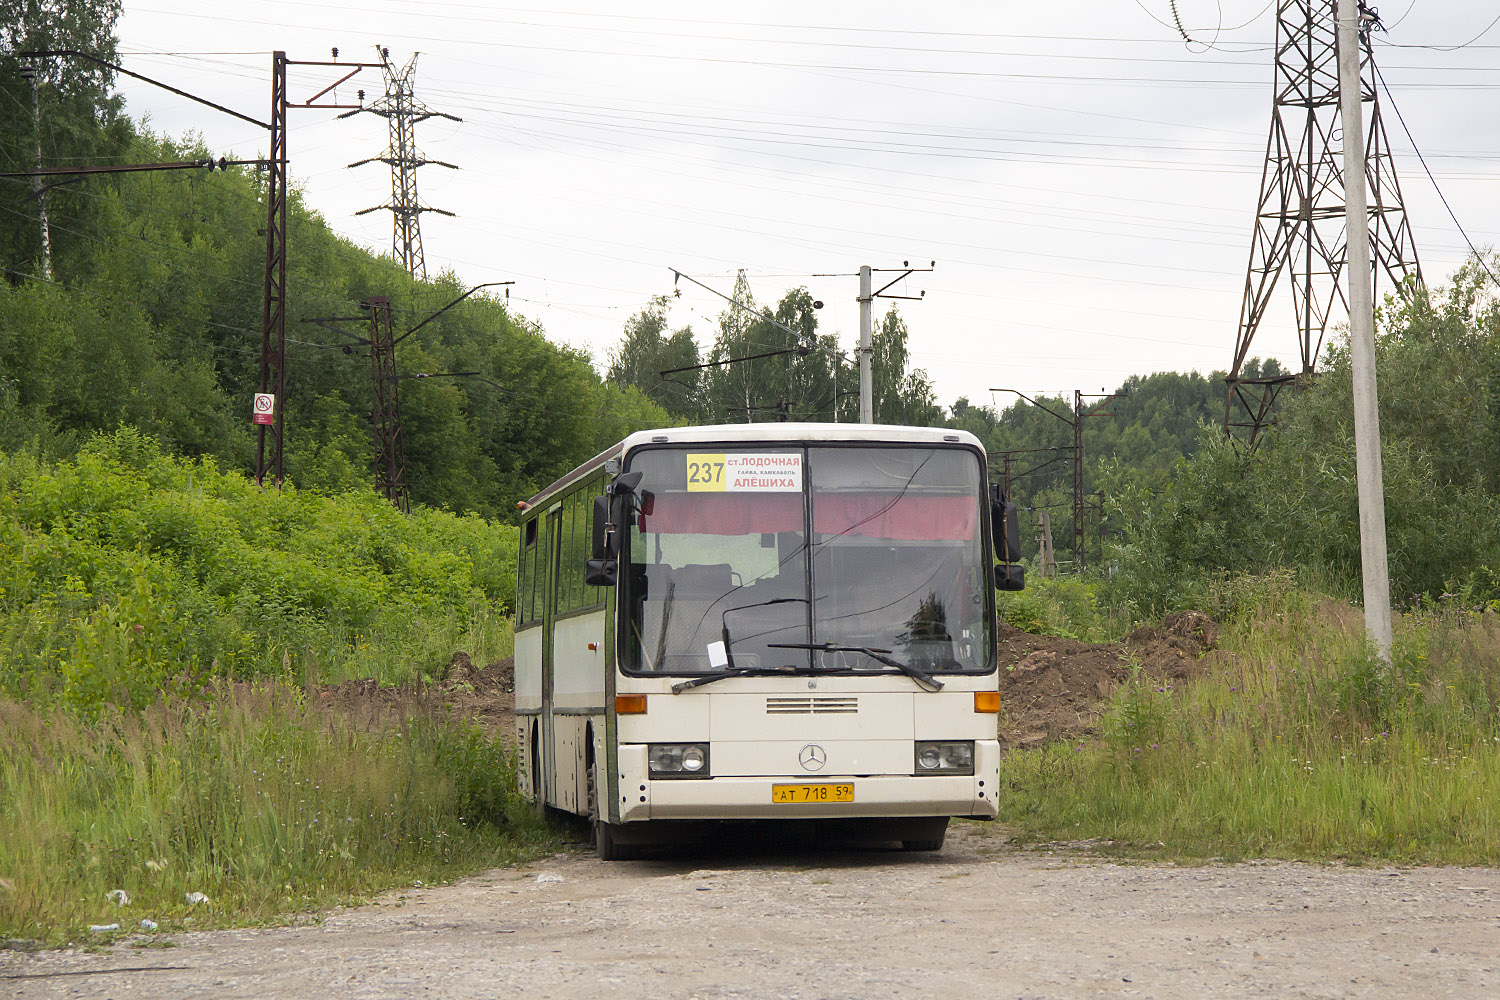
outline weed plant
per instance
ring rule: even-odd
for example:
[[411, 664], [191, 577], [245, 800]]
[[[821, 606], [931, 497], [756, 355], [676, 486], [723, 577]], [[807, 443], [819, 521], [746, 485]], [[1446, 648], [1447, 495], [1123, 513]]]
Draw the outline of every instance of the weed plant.
[[[143, 917], [158, 922], [159, 933], [311, 913], [391, 887], [438, 881], [477, 867], [512, 862], [546, 842], [546, 830], [517, 796], [513, 758], [498, 741], [429, 713], [420, 704], [350, 711], [348, 706], [308, 706], [300, 689], [276, 683], [218, 685], [202, 699], [169, 698], [136, 712], [106, 709], [87, 721], [60, 708], [39, 709], [0, 699], [0, 937], [56, 944], [73, 938], [106, 939], [86, 931], [87, 925], [119, 923], [123, 933], [135, 931]], [[120, 907], [106, 896], [123, 889], [130, 903]], [[187, 893], [207, 895], [209, 902], [190, 906]]]
[[1135, 671], [1108, 706], [1101, 735], [1010, 755], [1006, 760], [1000, 815], [1033, 839], [1103, 838], [1135, 845], [1161, 845], [1169, 853], [1199, 858], [1265, 856], [1492, 865], [1500, 860], [1500, 710], [1500, 617], [1491, 612], [1428, 610], [1400, 620], [1390, 667], [1367, 649], [1359, 610], [1290, 584], [1285, 576], [1255, 583], [1235, 581], [1237, 610], [1229, 619], [1206, 676], [1178, 686]]

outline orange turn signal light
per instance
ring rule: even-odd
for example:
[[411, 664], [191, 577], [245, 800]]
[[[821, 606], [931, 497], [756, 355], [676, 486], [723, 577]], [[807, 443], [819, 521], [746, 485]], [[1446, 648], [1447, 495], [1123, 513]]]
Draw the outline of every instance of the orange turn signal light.
[[615, 710], [617, 715], [634, 714], [645, 714], [647, 710], [647, 696], [643, 694], [631, 694], [627, 695], [617, 695], [615, 699]]
[[998, 691], [980, 691], [974, 693], [974, 712], [994, 714], [999, 712], [1001, 707], [1000, 695]]

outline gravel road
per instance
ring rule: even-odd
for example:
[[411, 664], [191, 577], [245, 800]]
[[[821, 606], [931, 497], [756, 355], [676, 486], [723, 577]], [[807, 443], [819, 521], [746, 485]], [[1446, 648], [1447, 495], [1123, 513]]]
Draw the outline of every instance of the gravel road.
[[1266, 862], [1198, 867], [1113, 862], [1073, 849], [1014, 851], [995, 826], [958, 824], [939, 854], [911, 855], [879, 850], [723, 852], [606, 864], [580, 851], [517, 869], [497, 869], [446, 887], [410, 890], [304, 927], [175, 934], [176, 948], [0, 955], [0, 997], [328, 997], [725, 998], [1096, 997], [1500, 997], [1500, 871], [1471, 869], [1355, 869]]

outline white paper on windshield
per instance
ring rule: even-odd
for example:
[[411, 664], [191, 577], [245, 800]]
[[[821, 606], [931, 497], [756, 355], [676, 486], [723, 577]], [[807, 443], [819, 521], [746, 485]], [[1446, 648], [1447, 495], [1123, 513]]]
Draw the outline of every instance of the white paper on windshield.
[[688, 492], [800, 492], [802, 488], [801, 453], [750, 453], [718, 454], [688, 453], [686, 457], [686, 483]]
[[729, 662], [725, 645], [721, 640], [707, 644], [706, 648], [710, 666], [717, 670], [727, 667]]

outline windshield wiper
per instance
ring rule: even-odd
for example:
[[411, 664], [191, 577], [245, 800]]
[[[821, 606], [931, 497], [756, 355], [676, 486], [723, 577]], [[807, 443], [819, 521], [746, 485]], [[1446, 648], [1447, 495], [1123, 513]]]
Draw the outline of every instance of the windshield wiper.
[[775, 667], [730, 667], [711, 674], [706, 674], [673, 684], [671, 690], [673, 694], [679, 694], [686, 690], [731, 677], [746, 676], [763, 676], [807, 673], [807, 669], [788, 665]]
[[808, 673], [808, 669], [787, 665], [774, 667], [748, 666], [735, 666], [732, 640], [728, 624], [728, 615], [733, 612], [755, 608], [788, 603], [807, 603], [807, 598], [776, 598], [768, 600], [724, 609], [721, 615], [721, 638], [727, 664], [724, 669], [674, 684], [671, 689], [674, 694], [722, 679], [739, 676], [763, 676], [785, 674]]
[[738, 669], [734, 663], [732, 642], [728, 624], [728, 615], [733, 612], [774, 605], [790, 603], [808, 603], [808, 598], [775, 598], [750, 604], [727, 608], [721, 613], [721, 636], [724, 647], [726, 661], [729, 670]]
[[841, 645], [830, 642], [822, 643], [767, 643], [768, 648], [791, 648], [827, 652], [852, 652], [861, 653], [883, 664], [896, 668], [917, 682], [924, 690], [935, 692], [941, 689], [945, 684], [918, 668], [889, 656], [890, 650], [854, 645]]

